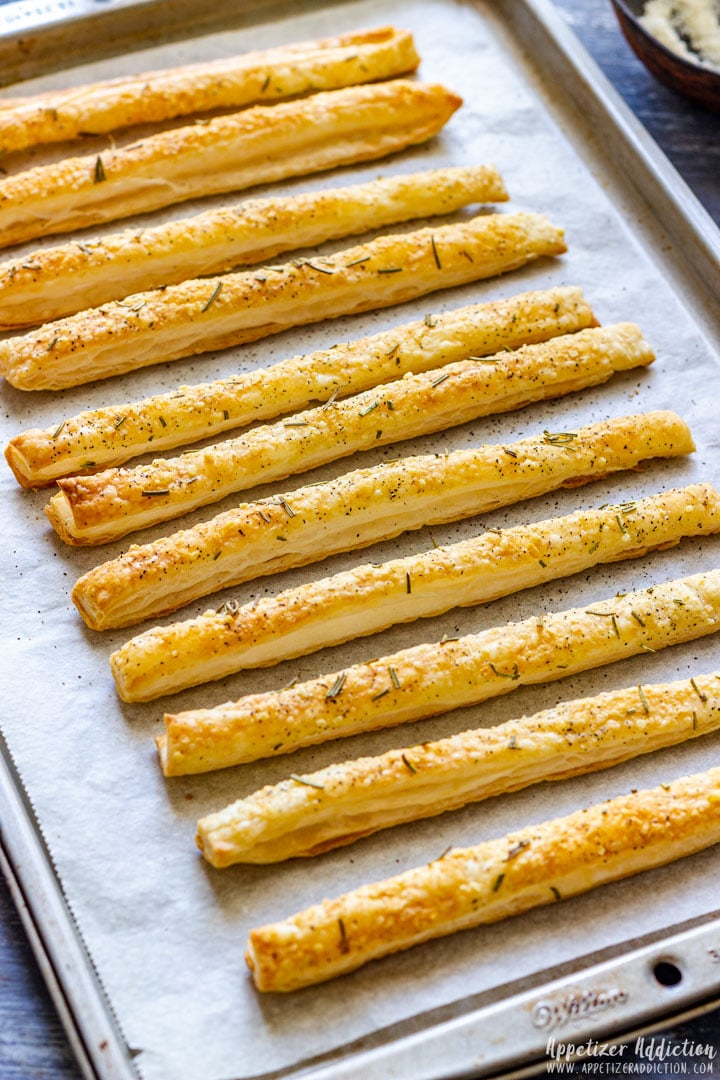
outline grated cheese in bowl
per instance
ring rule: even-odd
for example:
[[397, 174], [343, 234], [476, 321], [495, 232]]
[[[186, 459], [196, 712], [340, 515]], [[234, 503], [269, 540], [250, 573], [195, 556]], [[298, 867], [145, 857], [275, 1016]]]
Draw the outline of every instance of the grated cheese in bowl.
[[663, 45], [686, 60], [720, 73], [720, 0], [648, 0], [639, 21], [644, 28]]

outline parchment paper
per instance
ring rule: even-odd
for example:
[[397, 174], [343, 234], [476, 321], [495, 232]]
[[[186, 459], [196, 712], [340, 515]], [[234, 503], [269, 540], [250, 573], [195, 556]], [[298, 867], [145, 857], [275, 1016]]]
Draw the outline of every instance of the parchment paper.
[[[284, 1070], [415, 1016], [559, 963], [714, 910], [720, 849], [565, 903], [430, 944], [369, 966], [339, 981], [289, 996], [260, 996], [254, 991], [242, 955], [248, 929], [360, 884], [430, 860], [449, 846], [473, 843], [634, 788], [653, 785], [717, 763], [718, 739], [714, 736], [585, 778], [543, 786], [385, 833], [316, 860], [214, 872], [198, 855], [193, 840], [196, 817], [291, 773], [521, 715], [586, 693], [711, 670], [718, 665], [718, 642], [714, 637], [542, 687], [520, 690], [496, 702], [425, 722], [203, 777], [164, 781], [152, 745], [164, 711], [218, 703], [417, 643], [572, 606], [715, 566], [720, 540], [687, 541], [676, 550], [600, 569], [474, 609], [461, 610], [265, 670], [247, 673], [144, 706], [122, 706], [115, 695], [107, 656], [135, 630], [98, 635], [85, 630], [68, 597], [78, 575], [127, 545], [69, 551], [54, 536], [43, 517], [44, 493], [22, 493], [6, 468], [1, 475], [5, 569], [1, 664], [7, 699], [2, 724], [81, 932], [143, 1076], [149, 1080], [218, 1080]], [[278, 486], [279, 491], [403, 453], [515, 439], [544, 429], [569, 430], [602, 417], [672, 407], [691, 422], [698, 448], [692, 459], [661, 463], [454, 525], [433, 528], [277, 578], [265, 578], [182, 610], [186, 617], [232, 595], [243, 601], [365, 561], [378, 561], [494, 528], [649, 493], [718, 475], [717, 358], [702, 331], [690, 288], [682, 295], [667, 274], [671, 258], [616, 201], [613, 161], [590, 169], [579, 133], [556, 125], [492, 10], [442, 0], [362, 0], [254, 28], [154, 49], [27, 84], [28, 91], [394, 21], [416, 33], [424, 79], [442, 81], [463, 95], [466, 104], [434, 142], [385, 162], [277, 185], [273, 190], [301, 191], [445, 164], [496, 162], [513, 196], [507, 209], [543, 211], [566, 229], [570, 254], [514, 274], [383, 311], [298, 330], [244, 348], [167, 365], [55, 395], [2, 389], [4, 441], [25, 426], [48, 425], [93, 404], [117, 403], [332, 344], [453, 307], [552, 284], [580, 283], [603, 322], [636, 318], [657, 350], [653, 368], [619, 377], [605, 387], [350, 459]], [[232, 500], [182, 521], [208, 519]], [[169, 530], [160, 528], [130, 538], [141, 542]], [[163, 216], [182, 216], [196, 208], [188, 204]], [[45, 159], [32, 153], [13, 167]]]

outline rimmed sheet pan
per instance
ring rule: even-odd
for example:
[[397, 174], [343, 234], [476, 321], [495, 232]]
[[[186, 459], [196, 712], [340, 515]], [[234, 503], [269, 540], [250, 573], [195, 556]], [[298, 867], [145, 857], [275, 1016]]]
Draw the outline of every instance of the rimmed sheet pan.
[[[511, 696], [474, 710], [203, 778], [166, 783], [157, 770], [152, 743], [165, 702], [122, 708], [115, 697], [106, 657], [128, 634], [97, 636], [83, 630], [67, 595], [76, 575], [122, 548], [68, 552], [48, 533], [42, 513], [44, 494], [21, 494], [7, 472], [2, 478], [8, 584], [3, 622], [3, 670], [7, 689], [0, 808], [7, 867], [49, 967], [86, 1075], [209, 1080], [271, 1076], [440, 1078], [495, 1073], [541, 1061], [551, 1032], [583, 1038], [627, 1031], [720, 994], [720, 937], [715, 892], [720, 852], [713, 851], [545, 911], [429, 945], [376, 964], [337, 983], [288, 997], [260, 999], [252, 989], [241, 955], [248, 927], [435, 856], [450, 844], [469, 843], [628, 789], [658, 782], [715, 763], [717, 743], [707, 740], [585, 778], [519, 794], [376, 837], [312, 862], [212, 872], [197, 858], [192, 840], [196, 816], [290, 772], [503, 719], [600, 689], [720, 668], [714, 639]], [[31, 78], [30, 90], [392, 21], [414, 30], [423, 59], [421, 77], [443, 81], [463, 95], [466, 105], [434, 143], [381, 163], [281, 185], [290, 192], [439, 165], [492, 160], [501, 168], [513, 198], [507, 209], [541, 210], [566, 228], [570, 253], [515, 274], [382, 312], [335, 321], [220, 354], [179, 363], [53, 397], [3, 389], [4, 435], [102, 401], [119, 401], [317, 348], [450, 307], [553, 283], [581, 283], [602, 321], [637, 319], [659, 356], [648, 375], [619, 378], [603, 388], [404, 446], [407, 453], [509, 439], [547, 427], [565, 429], [601, 416], [672, 406], [690, 421], [699, 447], [694, 457], [483, 516], [482, 524], [499, 527], [716, 476], [720, 457], [713, 390], [718, 375], [720, 238], [714, 225], [627, 111], [546, 0], [463, 3], [450, 0], [360, 0], [324, 5], [225, 4], [221, 30], [180, 2], [69, 3], [69, 8], [10, 4], [0, 44], [1, 70]], [[417, 642], [570, 606], [718, 564], [717, 541], [709, 539], [444, 617], [167, 699], [173, 708], [225, 700]], [[242, 600], [366, 559], [379, 559], [478, 532], [477, 520], [424, 532], [234, 591]], [[111, 34], [124, 55], [47, 75], [47, 56], [67, 40], [69, 15], [80, 55]], [[684, 978], [670, 990], [653, 976], [655, 962], [663, 957], [677, 963]], [[345, 471], [354, 459], [307, 479]], [[172, 44], [156, 44], [165, 26]]]

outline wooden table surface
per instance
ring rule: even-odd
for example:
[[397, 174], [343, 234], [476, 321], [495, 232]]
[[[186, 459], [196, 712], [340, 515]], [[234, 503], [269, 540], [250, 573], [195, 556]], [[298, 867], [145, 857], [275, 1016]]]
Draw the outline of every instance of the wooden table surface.
[[[604, 71], [716, 221], [720, 224], [720, 118], [680, 98], [657, 83], [635, 58], [619, 33], [609, 0], [556, 0], [557, 6]], [[80, 1076], [52, 1003], [48, 995], [4, 882], [0, 877], [0, 1080], [76, 1080]], [[720, 1051], [720, 1008], [697, 1020], [667, 1027], [660, 1035], [669, 1039], [668, 1046], [682, 1049], [683, 1040], [706, 1044]], [[661, 1076], [669, 1075], [660, 1062], [653, 1073], [643, 1075]], [[622, 1057], [628, 1063], [635, 1060], [631, 1051]], [[720, 1058], [715, 1061], [715, 1072], [720, 1074]], [[0, 0], [0, 26], [2, 22], [1, 5], [8, 0]], [[683, 1059], [669, 1058], [668, 1063]]]

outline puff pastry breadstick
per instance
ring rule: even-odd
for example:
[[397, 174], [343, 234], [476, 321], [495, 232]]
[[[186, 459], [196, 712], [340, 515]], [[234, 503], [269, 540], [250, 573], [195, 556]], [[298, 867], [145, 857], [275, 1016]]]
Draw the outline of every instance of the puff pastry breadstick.
[[489, 923], [543, 905], [578, 895], [599, 885], [666, 864], [720, 842], [720, 767], [658, 787], [620, 796], [569, 815], [520, 829], [502, 838], [446, 853], [428, 864], [324, 902], [277, 923], [251, 930], [245, 956], [259, 991], [290, 991], [355, 969], [367, 961], [455, 931]]
[[383, 755], [342, 762], [304, 776], [296, 776], [264, 788], [198, 821], [197, 842], [206, 859], [218, 869], [238, 862], [269, 863], [296, 856], [312, 856], [394, 825], [433, 816], [495, 795], [515, 791], [540, 781], [557, 780], [605, 768], [640, 755], [720, 729], [720, 672], [670, 683], [636, 686], [562, 704], [545, 711], [487, 729], [472, 730], [434, 742], [389, 751]]
[[435, 369], [446, 363], [538, 342], [595, 325], [594, 314], [579, 288], [569, 287], [520, 294], [501, 300], [472, 305], [441, 314], [430, 314], [422, 321], [405, 324], [393, 329], [210, 383], [188, 386], [143, 400], [83, 412], [44, 429], [30, 429], [11, 439], [4, 454], [18, 481], [25, 487], [43, 486], [60, 477], [115, 465], [152, 450], [162, 451], [284, 413], [296, 411], [315, 401], [325, 401], [367, 389], [409, 373]]
[[165, 715], [166, 734], [157, 738], [161, 761], [166, 772], [200, 772], [283, 753], [328, 740], [397, 725], [488, 700], [527, 684], [544, 683], [629, 657], [648, 649], [653, 651], [713, 633], [720, 629], [720, 569], [582, 607], [535, 617], [451, 640], [420, 645], [276, 692], [257, 693], [216, 707]]
[[103, 81], [18, 99], [3, 99], [0, 115], [0, 150], [5, 153], [78, 138], [88, 134], [102, 134], [139, 124], [161, 122], [188, 115], [290, 97], [311, 91], [328, 90], [414, 72], [419, 62], [411, 34], [393, 27], [382, 27], [215, 60]]
[[507, 194], [497, 170], [490, 166], [469, 166], [378, 179], [369, 183], [284, 197], [249, 200], [235, 207], [223, 208], [146, 229], [130, 229], [98, 239], [86, 239], [36, 251], [0, 265], [0, 328], [20, 327], [48, 321], [134, 293], [266, 260], [281, 252], [308, 247], [333, 238], [343, 237], [416, 218], [450, 213], [468, 204], [506, 201]]
[[477, 604], [603, 563], [639, 556], [677, 543], [686, 535], [708, 535], [720, 531], [720, 496], [710, 485], [695, 485], [617, 506], [610, 505], [501, 531], [488, 532], [469, 540], [381, 564], [369, 564], [265, 598], [241, 607], [231, 603], [193, 619], [151, 629], [131, 639], [110, 656], [110, 664], [120, 695], [124, 701], [146, 700], [237, 671], [269, 665], [419, 618], [437, 615], [452, 608]]
[[492, 357], [445, 365], [440, 372], [414, 374], [349, 398], [300, 413], [272, 425], [264, 425], [224, 442], [130, 469], [110, 469], [93, 476], [60, 478], [57, 491], [45, 509], [49, 520], [62, 539], [71, 544], [105, 543], [137, 530], [169, 520], [237, 492], [303, 472], [356, 452], [446, 429], [489, 414], [518, 408], [532, 401], [559, 396], [606, 381], [616, 372], [650, 364], [655, 356], [636, 325], [627, 323], [594, 328]]
[[446, 454], [424, 455], [351, 472], [330, 481], [245, 504], [191, 528], [128, 551], [88, 572], [76, 582], [72, 597], [87, 624], [96, 630], [127, 625], [177, 608], [195, 598], [242, 581], [313, 562], [339, 551], [353, 550], [425, 525], [454, 520], [568, 485], [573, 486], [658, 456], [677, 456], [693, 451], [690, 430], [676, 414], [660, 411], [609, 420], [588, 426], [575, 433], [546, 433], [541, 437], [522, 440], [509, 446], [491, 445]]
[[0, 181], [0, 246], [20, 243], [44, 235], [83, 228], [207, 195], [231, 191], [364, 160], [374, 160], [435, 136], [459, 106], [462, 100], [442, 86], [396, 79], [385, 83], [336, 90], [281, 104], [255, 106], [243, 111], [151, 135], [134, 143], [96, 155], [75, 157], [29, 169]]
[[201, 278], [134, 296], [58, 321], [0, 343], [0, 371], [11, 384], [22, 389], [56, 389], [114, 375], [160, 362], [252, 341], [295, 326], [342, 315], [390, 306], [431, 292], [507, 272], [540, 257], [560, 254], [566, 250], [561, 231], [541, 214], [484, 215], [467, 222], [382, 237], [331, 256], [209, 278]]

